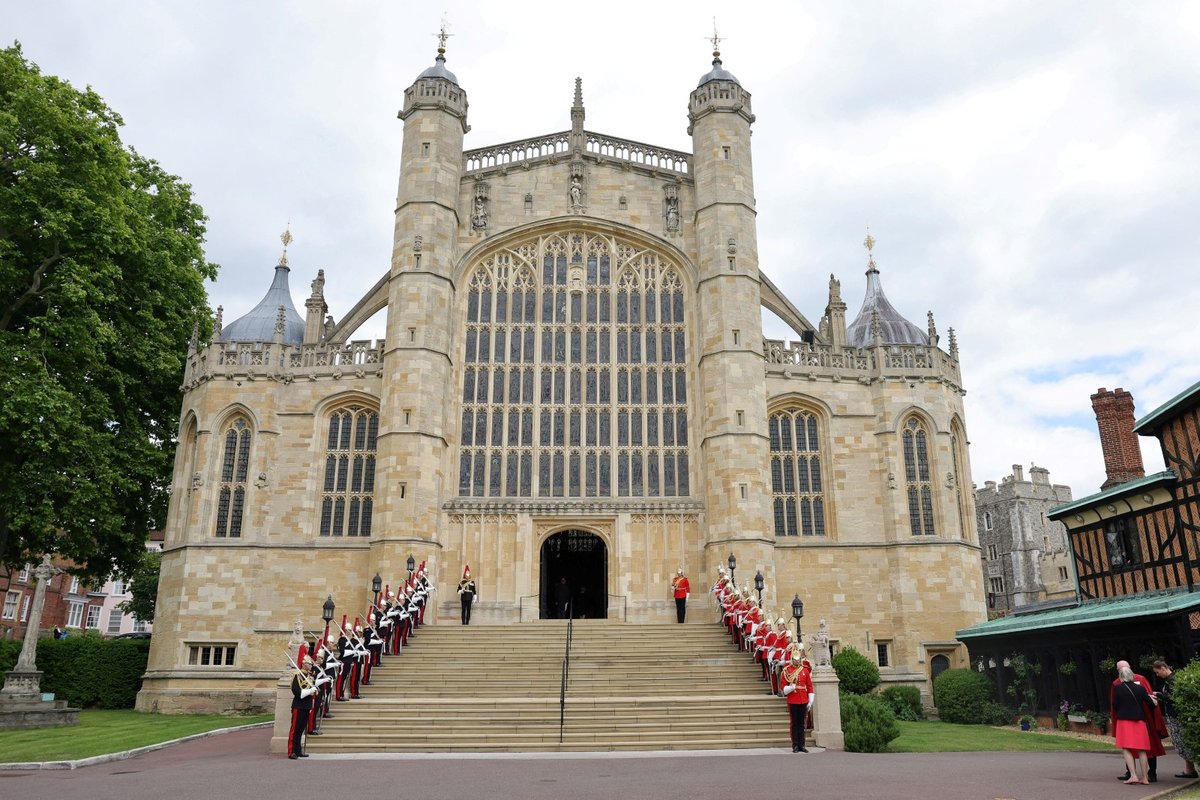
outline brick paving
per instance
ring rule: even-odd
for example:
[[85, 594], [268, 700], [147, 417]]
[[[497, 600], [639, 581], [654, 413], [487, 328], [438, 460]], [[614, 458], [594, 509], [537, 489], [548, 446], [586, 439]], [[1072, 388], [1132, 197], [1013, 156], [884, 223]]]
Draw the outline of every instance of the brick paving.
[[[320, 800], [351, 797], [360, 800], [610, 800], [709, 800], [735, 800], [764, 795], [817, 800], [868, 798], [875, 800], [1145, 800], [1187, 783], [1171, 777], [1149, 787], [1121, 785], [1115, 778], [1124, 769], [1119, 753], [1014, 753], [856, 754], [837, 751], [798, 754], [782, 751], [725, 751], [708, 753], [553, 755], [352, 757], [316, 756], [296, 761], [266, 754], [270, 730], [259, 729], [224, 734], [181, 744], [130, 759], [80, 769], [0, 772], [0, 798], [52, 797], [56, 800], [205, 800], [231, 798]], [[1183, 763], [1170, 754], [1162, 760], [1162, 773], [1171, 776]]]

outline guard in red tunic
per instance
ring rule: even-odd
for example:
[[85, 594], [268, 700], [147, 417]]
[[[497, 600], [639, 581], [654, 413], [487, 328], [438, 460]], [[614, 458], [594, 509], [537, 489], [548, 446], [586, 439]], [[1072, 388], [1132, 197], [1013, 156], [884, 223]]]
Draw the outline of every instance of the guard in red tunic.
[[783, 692], [788, 706], [790, 721], [790, 730], [793, 753], [808, 752], [805, 746], [806, 724], [807, 711], [814, 691], [810, 673], [799, 653], [794, 653], [791, 661], [783, 670], [781, 677]]
[[680, 625], [685, 622], [686, 610], [686, 604], [690, 594], [690, 583], [685, 575], [682, 567], [680, 567], [671, 582], [677, 613], [677, 621]]
[[308, 758], [308, 754], [303, 752], [303, 741], [313, 704], [312, 695], [317, 691], [312, 678], [305, 666], [309, 656], [302, 646], [297, 657], [297, 664], [292, 677], [291, 688], [293, 698], [291, 706], [292, 712], [288, 741], [288, 759]]

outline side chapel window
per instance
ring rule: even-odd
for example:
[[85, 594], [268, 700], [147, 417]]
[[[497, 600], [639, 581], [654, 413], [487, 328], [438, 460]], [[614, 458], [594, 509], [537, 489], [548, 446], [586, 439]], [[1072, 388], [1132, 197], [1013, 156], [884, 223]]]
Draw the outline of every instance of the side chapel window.
[[772, 413], [769, 419], [769, 433], [771, 453], [770, 469], [773, 498], [774, 527], [776, 536], [822, 536], [826, 534], [823, 484], [821, 474], [819, 429], [816, 416], [812, 412], [794, 409]]
[[352, 406], [335, 411], [330, 415], [321, 503], [320, 536], [368, 537], [371, 531], [378, 423], [378, 413], [374, 410], [357, 406]]
[[935, 535], [931, 474], [929, 454], [929, 436], [921, 422], [915, 417], [910, 417], [905, 425], [902, 436], [907, 494], [911, 531], [913, 535]]
[[250, 427], [245, 419], [238, 417], [228, 426], [224, 434], [224, 449], [221, 470], [215, 536], [225, 538], [236, 538], [241, 536], [245, 502], [249, 456], [252, 439]]

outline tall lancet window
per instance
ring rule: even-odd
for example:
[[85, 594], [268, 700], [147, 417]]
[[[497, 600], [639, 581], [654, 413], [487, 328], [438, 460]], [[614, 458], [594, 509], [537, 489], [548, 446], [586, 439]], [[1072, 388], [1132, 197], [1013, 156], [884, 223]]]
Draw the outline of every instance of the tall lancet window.
[[628, 497], [685, 496], [690, 494], [689, 443], [684, 286], [677, 266], [664, 256], [604, 236], [575, 232], [540, 237], [489, 255], [468, 278], [460, 451], [459, 495], [463, 496]]
[[330, 414], [322, 492], [320, 527], [320, 536], [340, 536], [365, 537], [371, 534], [378, 426], [378, 412], [357, 405], [336, 410]]
[[905, 424], [902, 434], [907, 496], [911, 531], [913, 535], [935, 535], [931, 473], [929, 453], [929, 436], [923, 424], [915, 417], [910, 417]]
[[826, 534], [824, 489], [822, 480], [819, 429], [817, 417], [809, 411], [792, 409], [775, 412], [769, 416], [769, 434], [771, 453], [770, 469], [773, 498], [774, 527], [776, 536], [822, 536]]
[[241, 536], [246, 494], [249, 457], [252, 440], [251, 428], [245, 418], [237, 417], [229, 424], [223, 435], [223, 448], [215, 536], [226, 538], [236, 538]]

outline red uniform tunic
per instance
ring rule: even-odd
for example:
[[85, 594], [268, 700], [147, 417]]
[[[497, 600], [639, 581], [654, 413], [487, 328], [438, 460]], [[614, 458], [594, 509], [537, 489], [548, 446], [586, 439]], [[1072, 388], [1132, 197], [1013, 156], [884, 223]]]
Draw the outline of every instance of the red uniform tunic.
[[684, 599], [690, 594], [690, 584], [688, 580], [685, 576], [677, 575], [672, 581], [672, 585], [674, 590], [673, 595], [674, 599]]

